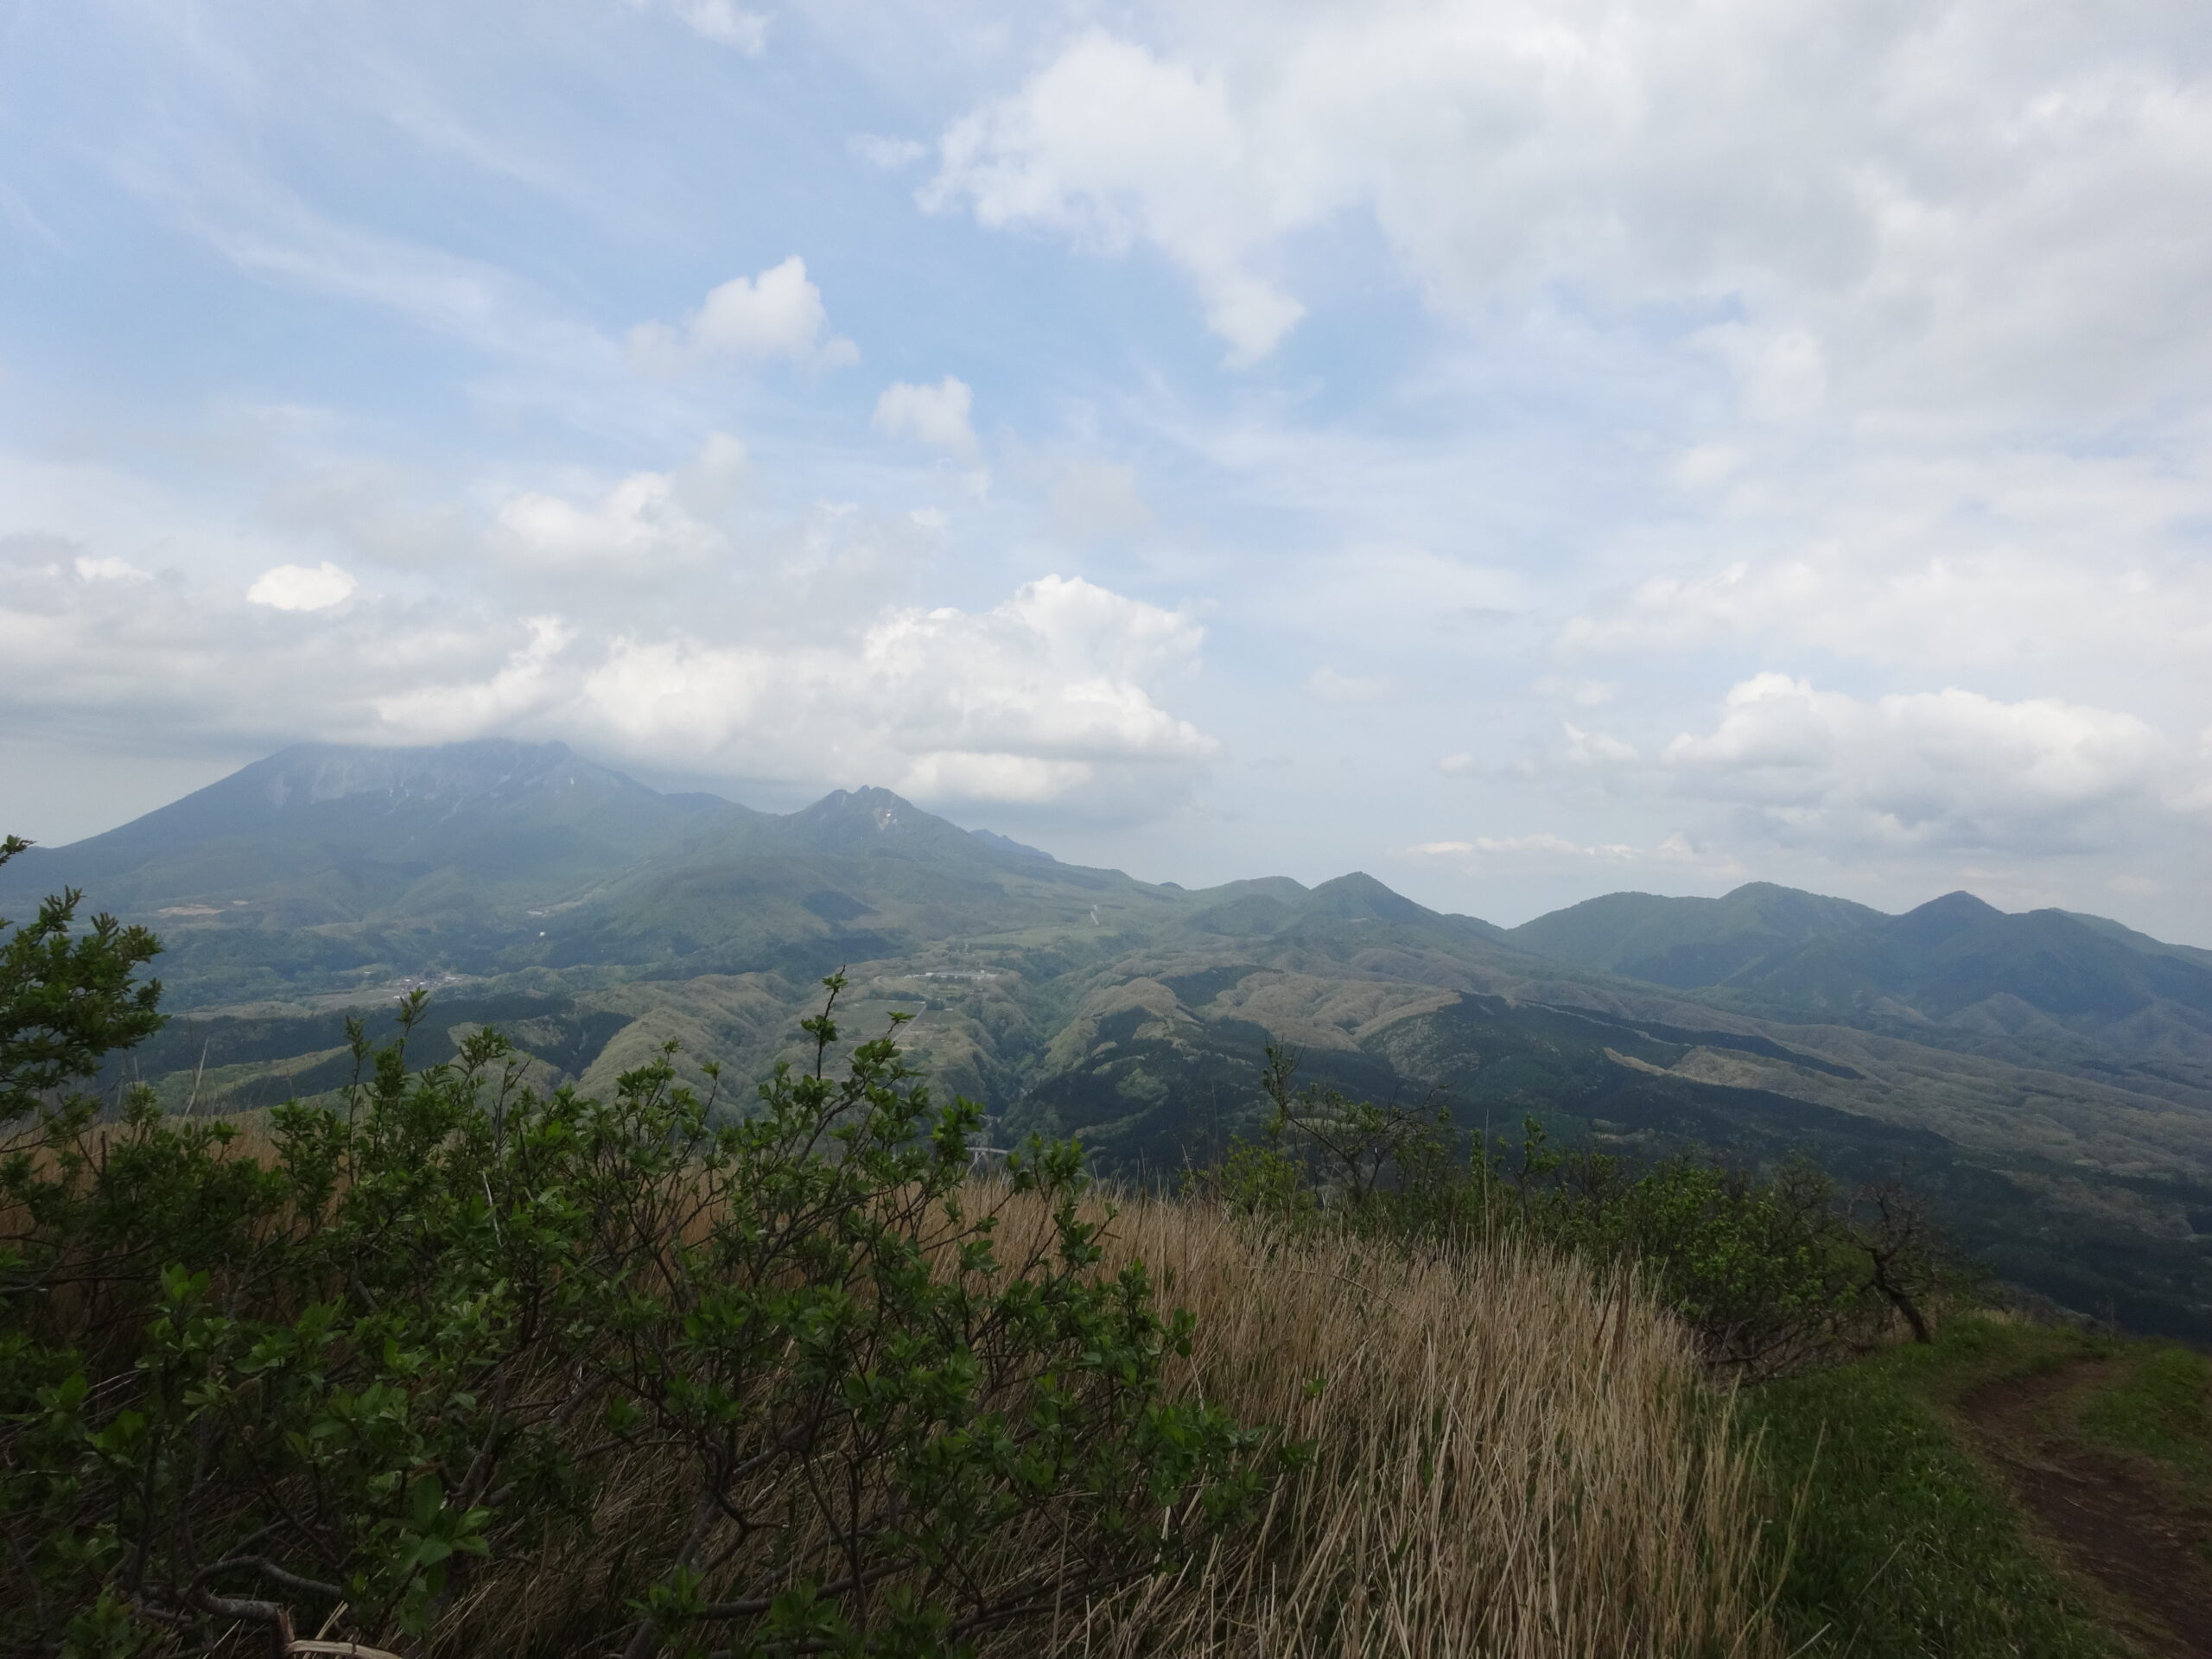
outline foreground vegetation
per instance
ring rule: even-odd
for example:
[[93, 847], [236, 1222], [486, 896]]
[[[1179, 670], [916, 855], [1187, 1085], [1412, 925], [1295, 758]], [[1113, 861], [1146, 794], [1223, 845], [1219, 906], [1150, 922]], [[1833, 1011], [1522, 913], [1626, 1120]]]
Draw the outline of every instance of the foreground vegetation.
[[0, 1109], [18, 1122], [0, 1175], [0, 1651], [95, 1655], [316, 1651], [316, 1639], [398, 1653], [1275, 1656], [2115, 1653], [2099, 1605], [2059, 1573], [1957, 1426], [1993, 1384], [2096, 1359], [2095, 1384], [2067, 1395], [2067, 1431], [2199, 1486], [2212, 1460], [2200, 1357], [1961, 1317], [1923, 1214], [1899, 1191], [1840, 1193], [1802, 1166], [1756, 1179], [1686, 1158], [1639, 1169], [1545, 1144], [1461, 1148], [1436, 1118], [1297, 1084], [1291, 1056], [1271, 1056], [1269, 1132], [1190, 1177], [1185, 1196], [1106, 1196], [1087, 1187], [1075, 1147], [1042, 1144], [979, 1172], [973, 1106], [934, 1099], [888, 1034], [849, 1046], [837, 1027], [834, 976], [803, 1067], [779, 1066], [741, 1108], [682, 1084], [664, 1052], [601, 1099], [537, 1090], [496, 1033], [464, 1035], [450, 1063], [410, 1071], [404, 1035], [378, 1050], [355, 1028], [352, 1087], [244, 1123], [162, 1114], [143, 1093], [106, 1110], [73, 1089], [159, 1020], [147, 935], [74, 920], [68, 895], [0, 945]]
[[1212, 1207], [1141, 1202], [1120, 1217], [1085, 1192], [1075, 1148], [1039, 1145], [984, 1181], [970, 1174], [974, 1107], [934, 1101], [887, 1036], [845, 1048], [830, 1003], [808, 1026], [815, 1064], [777, 1069], [741, 1114], [678, 1084], [666, 1058], [626, 1075], [610, 1102], [528, 1090], [502, 1039], [480, 1032], [449, 1065], [410, 1072], [401, 1040], [377, 1052], [355, 1032], [359, 1079], [338, 1103], [280, 1108], [257, 1131], [160, 1112], [140, 1094], [114, 1119], [67, 1086], [155, 1019], [144, 934], [73, 925], [69, 895], [5, 944], [0, 1059], [29, 1121], [0, 1168], [2, 1640], [10, 1649], [86, 1654], [296, 1648], [315, 1637], [420, 1652], [1413, 1652], [1749, 1651], [1761, 1644], [1751, 1476], [1682, 1330], [1618, 1274], [1598, 1286], [1571, 1260], [1511, 1248], [1414, 1255], [1345, 1233], [1283, 1236]]
[[[717, 1134], [662, 1074], [639, 1077], [613, 1108], [499, 1095], [488, 1038], [456, 1069], [410, 1077], [389, 1051], [353, 1114], [279, 1112], [265, 1136], [137, 1113], [116, 1128], [64, 1118], [14, 1166], [6, 1489], [10, 1648], [176, 1652], [311, 1633], [433, 1651], [1038, 1652], [1243, 1654], [1747, 1652], [1763, 1648], [1755, 1477], [1684, 1330], [1621, 1275], [1598, 1287], [1575, 1262], [1511, 1249], [1415, 1256], [1340, 1235], [1272, 1239], [1213, 1205], [1082, 1201], [1064, 1164], [973, 1182], [958, 1130], [913, 1146], [912, 1090], [869, 1103], [897, 1069], [888, 1045], [862, 1045], [843, 1079], [772, 1078], [759, 1116]], [[791, 1095], [863, 1111], [792, 1113]], [[801, 1135], [836, 1137], [836, 1155], [815, 1159]]]

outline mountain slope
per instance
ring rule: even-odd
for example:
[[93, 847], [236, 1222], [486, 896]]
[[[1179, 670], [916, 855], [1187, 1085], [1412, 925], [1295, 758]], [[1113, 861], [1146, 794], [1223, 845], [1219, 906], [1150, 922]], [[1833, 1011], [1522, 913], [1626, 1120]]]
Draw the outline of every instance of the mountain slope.
[[492, 942], [534, 936], [543, 915], [572, 904], [639, 861], [702, 834], [763, 816], [711, 796], [666, 796], [553, 744], [489, 741], [429, 748], [370, 749], [315, 744], [289, 748], [118, 829], [60, 849], [35, 848], [0, 872], [0, 903], [16, 913], [64, 885], [85, 889], [94, 906], [156, 926], [169, 948], [159, 965], [174, 1005], [339, 988], [365, 977], [485, 962]]
[[486, 1021], [513, 1033], [534, 1082], [601, 1090], [672, 1043], [742, 1077], [797, 1054], [797, 1020], [819, 1004], [821, 974], [848, 970], [839, 1021], [858, 1033], [911, 1014], [899, 1039], [939, 1083], [983, 1102], [1001, 1146], [1033, 1130], [1080, 1135], [1103, 1167], [1163, 1175], [1261, 1128], [1260, 1058], [1271, 1041], [1299, 1050], [1306, 1074], [1372, 1096], [1430, 1103], [1471, 1133], [1537, 1118], [1554, 1134], [1645, 1156], [1698, 1146], [1758, 1166], [1805, 1152], [1852, 1182], [1905, 1169], [1939, 1196], [1961, 1238], [2006, 1281], [2086, 1313], [2108, 1302], [2132, 1325], [2212, 1338], [2212, 1069], [2190, 1058], [2209, 1025], [2204, 955], [2056, 911], [2009, 916], [1961, 893], [1899, 917], [1760, 883], [1714, 900], [1615, 894], [1510, 931], [1427, 909], [1358, 872], [1312, 887], [1274, 876], [1194, 891], [1061, 862], [950, 823], [883, 790], [841, 791], [789, 815], [659, 794], [551, 746], [474, 745], [416, 752], [291, 751], [121, 830], [10, 867], [6, 912], [64, 879], [163, 936], [172, 1025], [126, 1061], [173, 1106], [238, 1109], [339, 1086], [351, 1071], [343, 1021], [423, 982], [438, 988], [416, 1048], [429, 1060]]
[[757, 817], [751, 810], [709, 796], [666, 796], [573, 754], [564, 745], [487, 741], [431, 748], [372, 749], [317, 744], [291, 747], [114, 830], [57, 849], [36, 849], [7, 869], [0, 893], [11, 898], [67, 884], [95, 891], [110, 908], [283, 904], [286, 925], [348, 918], [404, 902], [407, 890], [441, 871], [465, 875], [477, 896], [504, 891], [543, 893], [610, 874], [704, 823]]
[[1719, 899], [1667, 898], [1635, 892], [1606, 895], [1546, 915], [1505, 932], [1507, 940], [1536, 954], [1585, 967], [1683, 988], [1722, 983], [1748, 967], [1814, 940], [1852, 932], [1882, 918], [1882, 913], [1863, 906], [1767, 883], [1751, 883]]
[[1541, 918], [1506, 934], [1513, 943], [1555, 959], [1711, 995], [1724, 1003], [1780, 1017], [1838, 1020], [1952, 1044], [2005, 1043], [2065, 1064], [2183, 1065], [2193, 1085], [2212, 1084], [2212, 954], [2166, 944], [2110, 922], [2052, 909], [2008, 914], [1966, 893], [1951, 893], [1899, 916], [1761, 883], [1711, 899], [1614, 894]]

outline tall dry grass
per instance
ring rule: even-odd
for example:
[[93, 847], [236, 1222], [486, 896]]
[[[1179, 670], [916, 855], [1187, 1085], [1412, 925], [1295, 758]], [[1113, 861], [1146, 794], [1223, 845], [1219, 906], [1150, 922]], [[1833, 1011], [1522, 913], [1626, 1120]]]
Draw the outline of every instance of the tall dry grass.
[[1167, 1652], [1184, 1659], [1443, 1659], [1443, 1656], [1757, 1655], [1775, 1650], [1762, 1592], [1770, 1578], [1751, 1458], [1731, 1434], [1726, 1404], [1706, 1389], [1686, 1332], [1623, 1279], [1595, 1292], [1586, 1269], [1503, 1244], [1413, 1260], [1346, 1240], [1274, 1245], [1215, 1210], [1148, 1200], [1130, 1205], [1113, 1224], [1109, 1260], [1142, 1259], [1162, 1285], [1163, 1299], [1197, 1315], [1195, 1346], [1175, 1385], [1313, 1443], [1313, 1461], [1276, 1496], [1263, 1530], [1247, 1546], [1087, 1615], [1060, 1635], [1057, 1651], [1103, 1656]]

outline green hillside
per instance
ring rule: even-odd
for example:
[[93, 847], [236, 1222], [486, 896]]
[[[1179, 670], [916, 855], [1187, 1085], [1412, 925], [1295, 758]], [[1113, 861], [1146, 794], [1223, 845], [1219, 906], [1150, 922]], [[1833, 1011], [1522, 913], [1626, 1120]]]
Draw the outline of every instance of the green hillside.
[[1510, 941], [1535, 953], [1577, 965], [1682, 988], [1716, 985], [1762, 961], [1819, 939], [1846, 934], [1885, 919], [1880, 912], [1856, 904], [1764, 883], [1751, 883], [1718, 899], [1676, 899], [1630, 892], [1606, 895], [1543, 916], [1507, 932]]
[[1038, 1131], [1079, 1135], [1101, 1166], [1164, 1179], [1259, 1123], [1258, 1063], [1269, 1041], [1299, 1050], [1306, 1075], [1375, 1098], [1432, 1102], [1467, 1133], [1511, 1133], [1531, 1114], [1557, 1135], [1646, 1156], [1701, 1146], [1757, 1168], [1808, 1152], [1847, 1182], [1903, 1177], [1936, 1197], [1953, 1233], [2004, 1283], [2055, 1306], [2162, 1332], [2212, 1338], [2212, 999], [2202, 955], [2056, 911], [2012, 917], [1961, 893], [1901, 916], [1760, 883], [1715, 900], [1611, 894], [1510, 931], [1428, 910], [1360, 873], [1312, 887], [1268, 877], [1194, 892], [1074, 865], [949, 823], [882, 790], [842, 791], [787, 816], [657, 792], [552, 746], [477, 744], [428, 751], [290, 750], [106, 836], [16, 860], [0, 901], [14, 915], [64, 880], [162, 935], [168, 1027], [122, 1062], [173, 1106], [241, 1110], [334, 1088], [347, 1074], [344, 1020], [424, 984], [435, 991], [426, 1059], [486, 1023], [510, 1033], [538, 1078], [603, 1090], [670, 1042], [751, 1075], [782, 1057], [821, 973], [848, 968], [858, 1020], [912, 1013], [901, 1039], [941, 1082], [982, 1102], [995, 1145]]
[[2176, 1081], [2195, 1090], [2212, 1085], [2212, 953], [2167, 944], [2105, 919], [2049, 909], [2010, 915], [1964, 892], [1942, 896], [1899, 917], [1764, 884], [1751, 884], [1716, 900], [1616, 894], [1537, 918], [1508, 935], [1516, 943], [1556, 960], [1666, 983], [1720, 1004], [1785, 1020], [1836, 1021], [1940, 1046], [2083, 1070], [2157, 1090]]

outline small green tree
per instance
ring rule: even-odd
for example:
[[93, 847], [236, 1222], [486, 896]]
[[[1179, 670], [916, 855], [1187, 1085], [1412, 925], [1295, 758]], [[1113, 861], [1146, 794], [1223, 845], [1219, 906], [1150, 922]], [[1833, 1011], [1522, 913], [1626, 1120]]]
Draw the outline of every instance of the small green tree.
[[[105, 1057], [138, 1043], [161, 1027], [159, 981], [135, 981], [135, 973], [162, 950], [152, 933], [142, 926], [125, 926], [104, 912], [80, 931], [74, 920], [83, 894], [71, 888], [45, 900], [33, 922], [19, 926], [0, 917], [0, 1128], [57, 1103], [57, 1096], [95, 1075]], [[12, 861], [33, 843], [11, 835], [0, 841], [0, 866]]]

